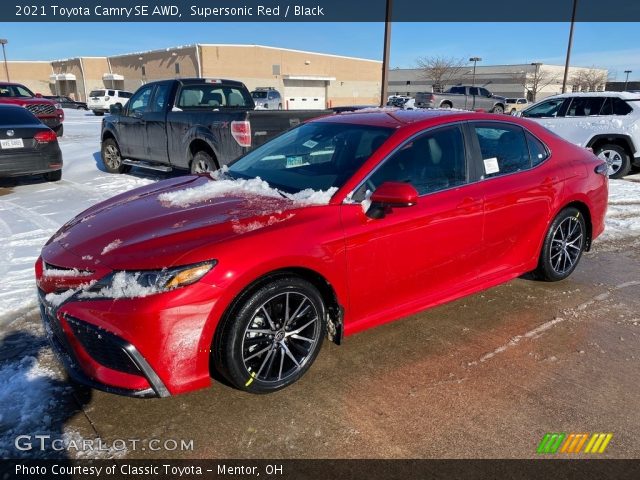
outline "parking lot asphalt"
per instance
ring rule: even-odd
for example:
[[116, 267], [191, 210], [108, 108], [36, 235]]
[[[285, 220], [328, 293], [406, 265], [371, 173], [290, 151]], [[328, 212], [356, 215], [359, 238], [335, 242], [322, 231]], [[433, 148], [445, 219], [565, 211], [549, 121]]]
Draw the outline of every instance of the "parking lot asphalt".
[[[86, 438], [99, 438], [108, 445], [117, 439], [193, 440], [193, 448], [186, 451], [128, 449], [124, 455], [134, 458], [532, 458], [543, 435], [548, 432], [613, 433], [612, 441], [601, 457], [637, 457], [640, 452], [639, 396], [640, 372], [640, 250], [637, 239], [595, 246], [568, 280], [556, 284], [521, 279], [450, 304], [348, 338], [341, 347], [326, 342], [317, 361], [305, 377], [288, 389], [269, 395], [248, 395], [216, 382], [210, 389], [165, 399], [138, 400], [77, 388], [64, 416], [64, 426]], [[38, 320], [33, 314], [14, 324], [16, 329], [35, 329]]]

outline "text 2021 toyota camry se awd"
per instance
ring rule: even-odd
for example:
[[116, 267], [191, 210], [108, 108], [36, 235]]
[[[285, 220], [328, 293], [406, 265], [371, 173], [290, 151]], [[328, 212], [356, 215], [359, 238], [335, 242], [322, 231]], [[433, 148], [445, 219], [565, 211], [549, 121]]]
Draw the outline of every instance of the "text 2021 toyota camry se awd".
[[575, 147], [528, 120], [473, 112], [381, 111], [334, 115], [306, 123], [260, 146], [218, 172], [170, 179], [116, 196], [79, 214], [49, 240], [36, 264], [37, 284], [46, 330], [72, 376], [99, 389], [136, 396], [167, 396], [209, 386], [214, 368], [238, 388], [255, 393], [275, 391], [297, 381], [313, 363], [325, 336], [338, 343], [343, 337], [508, 281], [529, 271], [550, 282], [570, 276], [584, 252], [604, 229], [608, 182], [606, 164], [584, 148]]

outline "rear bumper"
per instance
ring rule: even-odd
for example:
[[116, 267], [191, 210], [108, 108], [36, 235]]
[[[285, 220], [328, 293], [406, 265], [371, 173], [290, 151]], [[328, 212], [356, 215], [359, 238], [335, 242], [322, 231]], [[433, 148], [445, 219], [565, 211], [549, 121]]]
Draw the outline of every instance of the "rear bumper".
[[46, 173], [62, 169], [63, 161], [60, 149], [57, 146], [51, 145], [41, 150], [11, 153], [0, 153], [0, 177], [12, 177], [26, 175]]

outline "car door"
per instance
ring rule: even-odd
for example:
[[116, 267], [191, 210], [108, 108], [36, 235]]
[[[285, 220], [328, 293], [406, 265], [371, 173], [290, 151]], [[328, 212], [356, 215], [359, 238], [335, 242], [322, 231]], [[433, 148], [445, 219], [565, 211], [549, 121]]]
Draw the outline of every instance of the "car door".
[[124, 157], [143, 160], [147, 158], [147, 145], [146, 124], [143, 117], [149, 106], [154, 87], [154, 85], [147, 85], [140, 88], [130, 100], [119, 119], [118, 126], [119, 141], [122, 153]]
[[491, 111], [493, 108], [495, 102], [492, 96], [491, 92], [484, 88], [478, 88], [479, 95], [476, 99], [476, 108], [481, 108], [487, 111]]
[[[437, 298], [443, 299], [473, 281], [482, 246], [483, 209], [481, 192], [478, 183], [473, 181], [475, 173], [469, 169], [467, 146], [463, 134], [465, 126], [461, 123], [426, 131], [406, 141], [373, 171], [351, 197], [353, 203], [344, 203], [341, 213], [345, 234], [348, 279], [350, 292], [349, 319], [358, 325], [349, 327], [358, 330], [385, 320], [391, 314], [418, 308]], [[382, 218], [369, 218], [359, 201], [386, 181], [399, 181], [412, 183], [420, 195], [416, 205], [404, 208], [394, 208]]]
[[156, 163], [169, 163], [167, 144], [166, 119], [167, 108], [172, 108], [169, 104], [170, 94], [172, 89], [173, 81], [156, 84], [149, 106], [142, 116], [145, 125], [146, 145], [147, 149], [145, 158]]
[[536, 260], [541, 240], [546, 230], [553, 206], [554, 199], [560, 194], [562, 188], [561, 171], [550, 162], [544, 162], [551, 155], [542, 142], [520, 126], [498, 121], [486, 122], [470, 122], [470, 128], [473, 133], [474, 157], [482, 172], [482, 186], [484, 201], [484, 252], [480, 266], [480, 277], [500, 276], [510, 271], [521, 271], [522, 266]]

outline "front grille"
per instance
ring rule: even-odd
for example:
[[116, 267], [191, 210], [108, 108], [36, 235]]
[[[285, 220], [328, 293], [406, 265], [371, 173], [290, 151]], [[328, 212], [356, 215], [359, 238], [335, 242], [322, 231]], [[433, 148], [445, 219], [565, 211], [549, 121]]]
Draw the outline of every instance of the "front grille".
[[32, 113], [37, 116], [40, 115], [54, 114], [56, 110], [55, 106], [50, 104], [29, 104], [31, 105], [26, 105], [26, 109]]
[[66, 317], [67, 322], [73, 331], [77, 339], [86, 351], [94, 360], [110, 369], [136, 375], [142, 375], [142, 373], [136, 364], [131, 358], [125, 349], [126, 344], [122, 339], [103, 329], [86, 323], [71, 317]]

